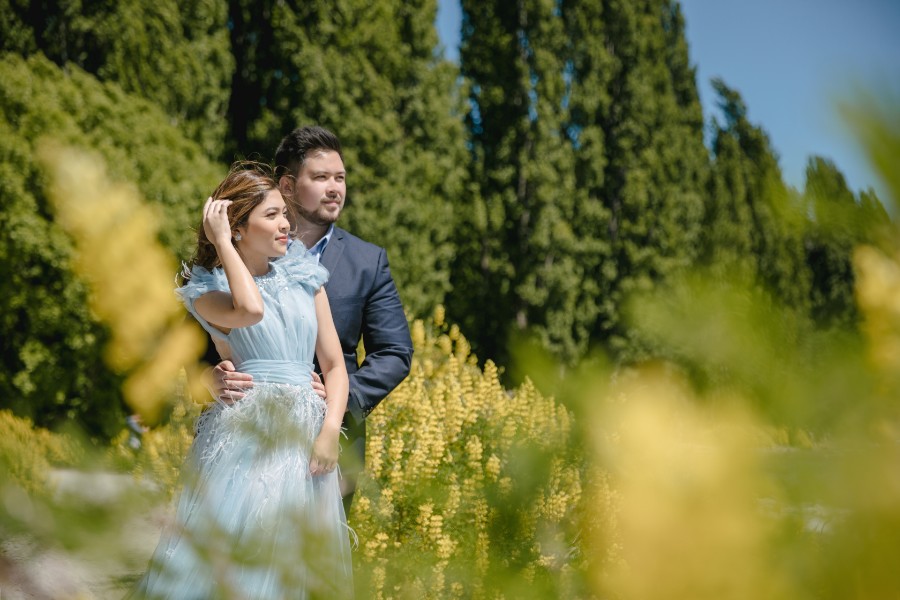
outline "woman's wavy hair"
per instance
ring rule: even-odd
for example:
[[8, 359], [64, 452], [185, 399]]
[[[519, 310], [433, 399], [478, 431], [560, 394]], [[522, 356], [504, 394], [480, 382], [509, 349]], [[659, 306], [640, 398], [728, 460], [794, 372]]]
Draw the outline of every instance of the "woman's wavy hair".
[[[212, 199], [225, 199], [233, 201], [227, 208], [230, 227], [233, 233], [238, 227], [246, 225], [249, 215], [265, 198], [269, 191], [278, 189], [272, 168], [264, 163], [248, 161], [234, 162], [225, 178], [212, 193]], [[200, 266], [210, 270], [222, 264], [212, 242], [207, 238], [201, 219], [198, 229], [198, 243], [190, 262], [193, 266]], [[189, 278], [189, 272], [182, 275]], [[291, 217], [290, 222], [296, 222]], [[236, 243], [232, 237], [232, 244]]]

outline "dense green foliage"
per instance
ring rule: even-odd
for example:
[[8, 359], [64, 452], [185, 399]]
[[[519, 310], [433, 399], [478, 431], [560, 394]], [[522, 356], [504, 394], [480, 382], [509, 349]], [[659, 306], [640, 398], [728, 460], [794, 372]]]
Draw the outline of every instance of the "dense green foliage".
[[72, 65], [67, 74], [40, 55], [26, 60], [9, 54], [0, 59], [0, 215], [0, 276], [3, 282], [0, 297], [0, 353], [4, 367], [0, 375], [0, 391], [4, 405], [46, 427], [66, 419], [75, 418], [95, 433], [114, 434], [123, 422], [119, 378], [104, 365], [103, 354], [107, 333], [90, 312], [85, 284], [71, 274], [71, 241], [55, 222], [47, 199], [46, 174], [37, 157], [40, 144], [50, 140], [100, 152], [115, 179], [134, 183], [147, 201], [159, 207], [165, 225], [163, 242], [177, 253], [190, 243], [197, 204], [212, 188], [221, 170], [206, 158], [201, 148], [181, 135], [160, 109], [145, 100], [128, 95], [114, 84], [104, 84]]
[[808, 315], [811, 282], [804, 255], [804, 236], [811, 225], [802, 211], [802, 204], [783, 182], [776, 156], [764, 131], [750, 122], [747, 116], [747, 108], [737, 92], [729, 88], [720, 80], [713, 80], [725, 122], [722, 126], [714, 118], [712, 147], [714, 159], [704, 220], [703, 259], [716, 276], [751, 285], [756, 284], [771, 292], [778, 300], [795, 309], [800, 317]]
[[565, 363], [573, 364], [597, 346], [621, 362], [674, 353], [629, 321], [629, 300], [638, 293], [659, 292], [700, 266], [721, 280], [745, 282], [789, 308], [804, 327], [855, 327], [851, 249], [888, 217], [871, 191], [853, 195], [834, 164], [812, 158], [803, 192], [785, 185], [765, 131], [751, 122], [740, 94], [719, 81], [723, 123], [714, 120], [711, 148], [703, 146], [704, 121], [678, 3], [674, 0], [537, 2], [464, 1], [460, 65], [441, 59], [434, 25], [436, 1], [250, 2], [246, 0], [174, 2], [67, 0], [41, 3], [7, 0], [0, 5], [2, 146], [2, 214], [10, 224], [0, 235], [3, 259], [1, 347], [6, 365], [0, 388], [16, 411], [47, 425], [74, 415], [96, 433], [118, 418], [117, 378], [101, 362], [106, 335], [85, 306], [86, 290], [69, 269], [70, 243], [55, 225], [43, 191], [45, 174], [34, 154], [43, 136], [99, 151], [116, 177], [131, 182], [165, 213], [164, 243], [179, 252], [187, 245], [195, 203], [235, 155], [269, 158], [282, 135], [297, 125], [316, 122], [336, 130], [344, 144], [350, 194], [342, 226], [386, 248], [408, 313], [421, 316], [441, 302], [468, 335], [477, 356], [508, 365], [510, 341], [527, 334]]
[[217, 158], [223, 147], [225, 128], [224, 117], [229, 97], [229, 85], [235, 61], [229, 51], [227, 26], [227, 5], [219, 0], [131, 0], [124, 2], [104, 0], [52, 0], [48, 2], [23, 2], [15, 0], [0, 0], [0, 50], [27, 56], [41, 53], [69, 73], [70, 65], [80, 68], [101, 80], [116, 83], [125, 91], [144, 98], [159, 106], [166, 115], [166, 120], [199, 144], [209, 156]]
[[461, 52], [462, 70], [471, 85], [469, 123], [473, 156], [468, 170], [475, 189], [462, 200], [457, 242], [459, 248], [454, 267], [454, 292], [449, 303], [451, 314], [477, 336], [479, 352], [505, 361], [505, 346], [511, 331], [532, 327], [552, 347], [571, 355], [582, 340], [573, 339], [572, 332], [583, 266], [577, 263], [583, 244], [572, 228], [579, 211], [575, 190], [571, 144], [565, 132], [569, 119], [566, 107], [565, 59], [566, 31], [549, 4], [529, 1], [516, 3], [464, 2], [465, 19]]
[[591, 342], [601, 342], [621, 357], [636, 358], [650, 351], [624, 322], [622, 308], [630, 294], [651, 289], [694, 261], [699, 240], [708, 157], [702, 142], [703, 121], [677, 3], [658, 2], [563, 2], [557, 7], [542, 3], [464, 2], [462, 71], [472, 82], [470, 129], [475, 152], [471, 172], [480, 189], [465, 212], [472, 225], [462, 229], [466, 249], [458, 255], [456, 278], [462, 284], [449, 304], [452, 314], [474, 333], [475, 347], [491, 356], [503, 354], [511, 332], [529, 330], [565, 361], [581, 358]]
[[[603, 2], [602, 12], [604, 27], [583, 29], [584, 56], [594, 59], [599, 48], [609, 49], [608, 109], [593, 104], [585, 90], [573, 103], [581, 118], [575, 125], [601, 132], [605, 147], [602, 161], [593, 156], [584, 168], [603, 163], [603, 172], [588, 176], [588, 180], [601, 182], [593, 192], [611, 212], [606, 230], [612, 247], [611, 261], [593, 276], [604, 282], [600, 290], [611, 302], [593, 329], [594, 340], [603, 340], [612, 351], [626, 357], [640, 357], [650, 350], [627, 327], [620, 311], [631, 294], [653, 289], [693, 262], [701, 232], [700, 219], [708, 158], [702, 142], [702, 117], [693, 70], [689, 65], [682, 18], [677, 3], [666, 0], [636, 2]], [[587, 2], [573, 3], [573, 18], [582, 23], [593, 11]], [[590, 65], [582, 56], [576, 56], [576, 65]]]
[[852, 260], [853, 248], [861, 243], [876, 241], [883, 227], [890, 222], [887, 213], [872, 191], [862, 192], [857, 196], [849, 189], [842, 174], [830, 160], [812, 156], [807, 164], [805, 196], [808, 209], [815, 219], [807, 239], [807, 262], [813, 281], [810, 303], [811, 317], [822, 326], [856, 326], [859, 316], [854, 301], [854, 278]]

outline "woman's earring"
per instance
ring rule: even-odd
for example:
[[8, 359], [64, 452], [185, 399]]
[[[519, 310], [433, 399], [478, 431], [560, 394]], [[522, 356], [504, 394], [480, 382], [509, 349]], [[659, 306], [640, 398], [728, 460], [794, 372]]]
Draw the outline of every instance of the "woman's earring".
[[242, 237], [240, 233], [238, 231], [234, 236], [235, 241], [241, 241], [242, 239]]

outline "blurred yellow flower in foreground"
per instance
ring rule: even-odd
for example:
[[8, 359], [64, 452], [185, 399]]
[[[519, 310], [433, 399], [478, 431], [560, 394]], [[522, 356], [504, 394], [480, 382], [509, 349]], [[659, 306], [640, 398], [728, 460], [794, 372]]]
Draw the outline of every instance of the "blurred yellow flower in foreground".
[[597, 588], [610, 590], [615, 598], [728, 599], [786, 598], [785, 586], [767, 559], [775, 522], [761, 511], [760, 499], [771, 498], [775, 492], [759, 465], [758, 425], [750, 414], [731, 403], [727, 407], [704, 407], [676, 377], [650, 368], [622, 378], [613, 394], [622, 399], [607, 410], [598, 412], [598, 427], [616, 434], [594, 438], [594, 446], [615, 480], [618, 494], [617, 539], [604, 539], [600, 547], [619, 543], [623, 555], [608, 579], [598, 572]]
[[857, 302], [864, 316], [863, 328], [867, 335], [869, 343], [869, 356], [876, 367], [882, 372], [900, 373], [900, 260], [894, 259], [872, 246], [861, 246], [854, 251], [854, 264], [857, 278], [856, 285]]
[[58, 221], [72, 237], [75, 245], [75, 271], [89, 284], [91, 307], [97, 317], [108, 325], [112, 335], [106, 351], [106, 361], [112, 369], [128, 376], [123, 392], [129, 405], [150, 424], [158, 419], [181, 367], [195, 364], [205, 342], [199, 328], [180, 319], [182, 314], [173, 292], [177, 261], [157, 240], [159, 224], [156, 213], [142, 203], [134, 187], [110, 181], [101, 159], [82, 151], [45, 145], [40, 153], [51, 175], [50, 195], [57, 212]]

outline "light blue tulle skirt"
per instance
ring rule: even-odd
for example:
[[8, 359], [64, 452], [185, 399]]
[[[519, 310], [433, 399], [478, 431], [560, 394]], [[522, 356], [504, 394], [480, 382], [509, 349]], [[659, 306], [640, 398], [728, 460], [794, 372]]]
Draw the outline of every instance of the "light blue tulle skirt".
[[325, 405], [308, 384], [257, 383], [247, 396], [231, 406], [216, 404], [199, 419], [197, 435], [185, 465], [182, 490], [173, 522], [164, 531], [147, 573], [132, 594], [138, 598], [198, 599], [202, 598], [277, 599], [318, 597], [339, 598], [353, 596], [349, 535], [340, 495], [337, 471], [316, 478], [309, 474], [310, 450], [324, 420]]

